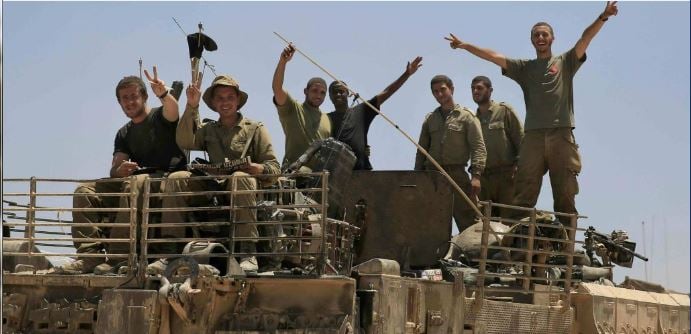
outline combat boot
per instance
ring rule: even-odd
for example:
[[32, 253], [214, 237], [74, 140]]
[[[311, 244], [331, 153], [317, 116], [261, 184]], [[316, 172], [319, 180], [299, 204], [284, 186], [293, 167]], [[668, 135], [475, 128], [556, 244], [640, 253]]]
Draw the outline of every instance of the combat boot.
[[150, 276], [163, 275], [169, 263], [167, 259], [159, 259], [147, 266], [146, 270], [146, 274]]
[[116, 262], [119, 260], [110, 260], [100, 264], [94, 268], [93, 273], [96, 275], [114, 275], [119, 274], [119, 268], [127, 266], [127, 261], [122, 261]]
[[[240, 258], [240, 267], [246, 272], [258, 272], [258, 263], [256, 257], [251, 255]], [[240, 253], [256, 253], [256, 244], [253, 242], [240, 242]]]
[[98, 257], [89, 257], [85, 258], [81, 258], [73, 262], [68, 263], [63, 265], [54, 267], [50, 273], [71, 275], [86, 274], [92, 273], [96, 267], [100, 264], [104, 262], [104, 258]]

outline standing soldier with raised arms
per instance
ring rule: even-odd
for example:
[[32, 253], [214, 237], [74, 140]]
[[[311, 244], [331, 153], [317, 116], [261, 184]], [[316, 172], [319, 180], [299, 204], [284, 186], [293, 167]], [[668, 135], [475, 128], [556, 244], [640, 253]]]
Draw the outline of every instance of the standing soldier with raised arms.
[[285, 153], [282, 163], [284, 167], [290, 165], [298, 159], [314, 141], [328, 138], [331, 134], [331, 126], [328, 116], [319, 109], [326, 97], [327, 87], [325, 80], [318, 77], [311, 78], [304, 89], [305, 101], [300, 103], [284, 90], [283, 85], [286, 65], [292, 58], [296, 50], [290, 43], [282, 52], [273, 77], [272, 86], [274, 96], [273, 100], [278, 111], [279, 119], [285, 135]]
[[537, 58], [529, 60], [510, 59], [492, 50], [478, 47], [462, 41], [452, 34], [445, 38], [453, 49], [464, 49], [476, 56], [501, 66], [503, 74], [519, 83], [523, 91], [526, 107], [525, 135], [522, 145], [518, 166], [514, 204], [526, 207], [535, 207], [544, 175], [549, 169], [554, 201], [554, 210], [558, 212], [577, 213], [575, 205], [575, 196], [578, 192], [577, 176], [581, 170], [581, 160], [572, 130], [575, 126], [573, 107], [573, 79], [575, 74], [586, 59], [586, 50], [591, 41], [610, 17], [617, 14], [618, 9], [615, 1], [608, 2], [604, 10], [591, 25], [587, 27], [573, 48], [560, 55], [554, 56], [551, 49], [552, 44], [555, 39], [553, 29], [548, 23], [538, 22], [531, 28], [531, 41], [536, 51]]

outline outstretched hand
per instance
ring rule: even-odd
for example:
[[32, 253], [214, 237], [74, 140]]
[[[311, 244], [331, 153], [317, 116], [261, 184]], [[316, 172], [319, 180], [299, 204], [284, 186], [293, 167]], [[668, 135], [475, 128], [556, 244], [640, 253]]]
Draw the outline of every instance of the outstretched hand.
[[611, 16], [616, 16], [618, 12], [617, 3], [617, 1], [608, 1], [606, 5], [606, 7], [603, 13], [604, 18], [608, 18]]
[[292, 43], [291, 43], [282, 51], [280, 60], [283, 61], [287, 62], [291, 60], [295, 52], [295, 49]]
[[188, 105], [195, 108], [199, 106], [201, 95], [201, 86], [203, 75], [202, 73], [198, 73], [197, 79], [192, 81], [192, 83], [188, 86], [186, 90], [187, 102]]
[[422, 66], [422, 57], [418, 56], [412, 62], [408, 62], [406, 68], [406, 74], [409, 76], [415, 73], [418, 69], [418, 68]]
[[444, 39], [450, 42], [450, 46], [452, 49], [463, 48], [464, 43], [453, 34], [451, 33], [450, 32], [449, 37], [444, 37]]
[[166, 85], [165, 87], [165, 82], [158, 78], [157, 67], [153, 65], [153, 78], [152, 78], [147, 70], [143, 70], [151, 86], [151, 88], [154, 93], [157, 97], [163, 95], [167, 90]]

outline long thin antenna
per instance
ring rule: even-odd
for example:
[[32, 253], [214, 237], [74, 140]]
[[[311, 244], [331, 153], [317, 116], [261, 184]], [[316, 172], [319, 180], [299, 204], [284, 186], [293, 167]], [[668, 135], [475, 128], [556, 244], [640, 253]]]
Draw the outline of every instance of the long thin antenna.
[[[209, 67], [212, 72], [215, 75], [213, 76], [217, 76], [213, 65], [209, 64], [207, 60], [203, 57], [205, 56], [201, 56], [201, 58], [202, 60], [203, 58], [205, 67]], [[188, 34], [187, 34], [176, 19], [175, 17], [172, 17], [173, 20], [183, 34], [183, 35], [186, 39]], [[199, 27], [201, 30], [201, 24], [200, 22]]]
[[669, 243], [668, 242], [668, 232], [667, 228], [666, 217], [664, 217], [663, 219], [664, 239], [665, 249], [665, 253], [664, 260], [665, 258], [666, 285], [669, 289], [669, 277], [671, 276], [669, 270], [669, 264], [670, 260], [668, 254]]
[[[656, 241], [655, 237], [656, 223], [656, 219], [655, 215], [652, 216], [651, 239], [651, 243], [650, 258], [654, 258], [655, 250], [656, 247], [653, 246], [657, 244]], [[655, 264], [651, 262], [651, 267], [650, 280], [653, 281], [655, 280]]]
[[[645, 221], [641, 221], [642, 233], [643, 239], [643, 254], [647, 254], [646, 240]], [[644, 262], [644, 276], [646, 281], [649, 281], [648, 270], [648, 263]]]

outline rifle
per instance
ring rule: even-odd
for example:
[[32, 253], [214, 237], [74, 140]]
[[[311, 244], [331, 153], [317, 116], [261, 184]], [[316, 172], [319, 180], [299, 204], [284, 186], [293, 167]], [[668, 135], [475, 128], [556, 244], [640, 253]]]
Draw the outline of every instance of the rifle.
[[593, 263], [598, 263], [593, 257], [593, 252], [602, 257], [603, 261], [602, 266], [608, 266], [612, 263], [628, 268], [632, 268], [633, 256], [648, 262], [648, 258], [635, 252], [636, 243], [627, 240], [629, 235], [624, 231], [613, 231], [611, 236], [598, 232], [594, 227], [590, 226], [585, 233], [585, 245], [586, 253]]
[[204, 175], [229, 175], [236, 171], [243, 169], [250, 166], [251, 162], [250, 156], [245, 156], [247, 157], [237, 159], [227, 160], [221, 163], [210, 163], [204, 159], [198, 158], [188, 165], [188, 169], [192, 172], [197, 174], [200, 173]]

